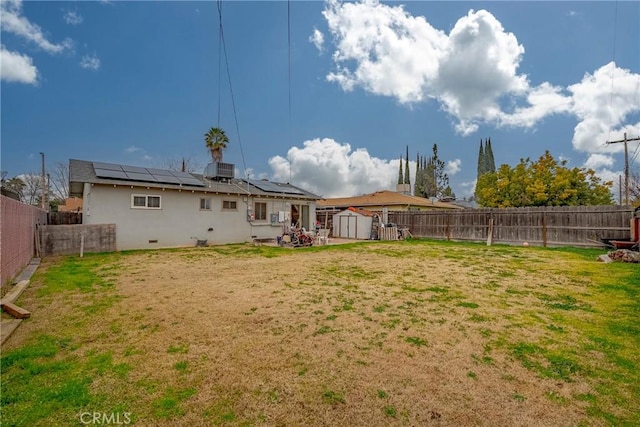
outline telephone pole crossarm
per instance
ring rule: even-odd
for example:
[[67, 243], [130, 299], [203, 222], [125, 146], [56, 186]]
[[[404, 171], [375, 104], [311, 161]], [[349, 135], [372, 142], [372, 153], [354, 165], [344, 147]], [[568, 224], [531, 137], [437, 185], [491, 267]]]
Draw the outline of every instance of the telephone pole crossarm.
[[617, 143], [624, 143], [625, 165], [625, 204], [628, 205], [629, 203], [629, 170], [628, 151], [627, 146], [628, 142], [636, 141], [640, 141], [640, 137], [631, 138], [627, 138], [627, 134], [624, 132], [624, 139], [620, 140], [612, 141], [607, 141], [606, 143], [607, 145]]

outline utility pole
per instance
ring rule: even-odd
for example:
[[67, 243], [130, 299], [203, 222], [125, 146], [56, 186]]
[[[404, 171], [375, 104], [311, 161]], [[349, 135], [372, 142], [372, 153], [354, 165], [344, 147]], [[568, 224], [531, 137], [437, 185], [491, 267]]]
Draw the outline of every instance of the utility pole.
[[623, 191], [622, 182], [622, 175], [619, 175], [619, 205], [622, 205], [622, 195]]
[[45, 187], [46, 183], [45, 168], [45, 156], [44, 152], [40, 152], [42, 165], [41, 178], [41, 207], [44, 211], [46, 209], [45, 206], [46, 201], [45, 200]]
[[620, 143], [624, 143], [625, 163], [625, 204], [628, 205], [629, 203], [629, 169], [628, 152], [627, 143], [634, 141], [640, 141], [640, 137], [632, 138], [628, 139], [625, 131], [624, 135], [624, 139], [615, 141], [607, 141], [606, 144]]

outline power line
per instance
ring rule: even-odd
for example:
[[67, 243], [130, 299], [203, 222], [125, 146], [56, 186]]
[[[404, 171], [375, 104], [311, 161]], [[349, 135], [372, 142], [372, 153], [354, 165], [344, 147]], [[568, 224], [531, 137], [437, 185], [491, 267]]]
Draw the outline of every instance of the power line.
[[222, 45], [224, 56], [228, 80], [231, 98], [235, 124], [239, 145], [243, 166], [246, 174], [247, 169], [244, 156], [238, 122], [236, 105], [235, 104], [235, 99], [231, 79], [230, 70], [223, 27], [221, 0], [218, 0], [218, 9], [220, 25], [220, 38]]
[[[292, 144], [292, 137], [291, 114], [291, 37], [290, 14], [290, 0], [287, 0], [287, 35], [288, 57], [288, 128], [289, 146], [293, 145]], [[292, 169], [291, 160], [289, 160], [289, 173], [290, 171], [289, 181], [291, 184], [292, 180]]]
[[609, 115], [609, 133], [607, 139], [609, 140], [611, 137], [611, 127], [613, 118], [612, 117], [613, 102], [614, 90], [614, 78], [616, 65], [615, 60], [616, 49], [617, 29], [617, 24], [618, 4], [617, 0], [616, 0], [615, 4], [614, 21], [613, 30], [614, 28], [613, 46], [612, 59], [611, 84], [610, 98]]
[[218, 0], [217, 4], [219, 19], [218, 45], [218, 99], [217, 122], [217, 127], [220, 128], [221, 104], [221, 81], [222, 79], [221, 74], [222, 45], [221, 47], [222, 39], [222, 1]]
[[624, 143], [625, 165], [625, 204], [629, 204], [629, 171], [628, 148], [628, 142], [635, 141], [640, 141], [640, 137], [632, 138], [627, 138], [627, 135], [625, 131], [624, 135], [624, 139], [615, 141], [607, 141], [607, 144], [618, 143]]

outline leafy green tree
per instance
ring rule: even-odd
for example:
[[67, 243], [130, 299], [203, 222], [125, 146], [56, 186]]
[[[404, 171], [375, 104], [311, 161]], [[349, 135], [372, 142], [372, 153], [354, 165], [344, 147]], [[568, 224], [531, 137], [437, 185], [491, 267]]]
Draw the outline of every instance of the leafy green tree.
[[226, 149], [229, 142], [229, 140], [225, 132], [222, 128], [212, 127], [205, 135], [205, 144], [207, 148], [210, 152], [212, 157], [213, 162], [220, 162], [222, 159], [223, 150]]
[[560, 206], [593, 205], [611, 204], [611, 182], [602, 182], [591, 169], [567, 168], [565, 160], [559, 163], [546, 151], [535, 163], [529, 159], [521, 159], [519, 164], [512, 168], [508, 165], [503, 165], [495, 172], [486, 173], [479, 177], [476, 187], [476, 196], [479, 204], [486, 207]]
[[3, 180], [2, 185], [3, 186], [15, 192], [20, 198], [20, 200], [24, 200], [25, 195], [24, 192], [26, 185], [22, 179], [18, 177], [14, 177], [8, 180]]

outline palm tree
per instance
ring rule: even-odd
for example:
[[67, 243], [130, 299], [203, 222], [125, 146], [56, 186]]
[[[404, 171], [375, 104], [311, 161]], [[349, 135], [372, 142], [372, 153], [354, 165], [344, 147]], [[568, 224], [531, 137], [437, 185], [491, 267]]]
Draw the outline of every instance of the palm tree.
[[229, 140], [225, 132], [222, 128], [212, 127], [205, 135], [205, 145], [210, 151], [212, 158], [213, 162], [220, 162], [222, 159], [222, 152], [227, 146]]

